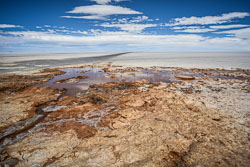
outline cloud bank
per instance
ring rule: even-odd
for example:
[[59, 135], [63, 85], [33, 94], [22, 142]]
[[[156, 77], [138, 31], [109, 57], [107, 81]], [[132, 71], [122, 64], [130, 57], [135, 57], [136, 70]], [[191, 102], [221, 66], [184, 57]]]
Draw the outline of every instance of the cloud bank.
[[[207, 16], [199, 17], [195, 16], [189, 17], [174, 18], [168, 22], [159, 23], [159, 19], [152, 19], [139, 11], [125, 7], [114, 5], [114, 3], [126, 0], [90, 0], [95, 3], [94, 5], [78, 6], [67, 12], [67, 16], [60, 16], [64, 18], [84, 19], [93, 20], [96, 22], [87, 29], [76, 30], [63, 26], [59, 27], [51, 25], [38, 25], [34, 31], [26, 30], [12, 31], [8, 30], [4, 31], [0, 30], [0, 48], [9, 48], [17, 46], [21, 47], [29, 47], [45, 48], [47, 47], [65, 49], [69, 48], [75, 50], [83, 49], [85, 51], [101, 50], [116, 51], [250, 51], [250, 25], [242, 24], [233, 24], [233, 20], [244, 18], [250, 16], [248, 12], [233, 12], [215, 16]], [[23, 26], [6, 24], [0, 24], [0, 29], [21, 27]]]
[[0, 28], [23, 28], [23, 26], [18, 25], [4, 24], [0, 24]]
[[176, 18], [171, 21], [172, 22], [165, 25], [168, 26], [185, 25], [196, 25], [194, 24], [201, 25], [218, 24], [226, 23], [230, 22], [234, 19], [239, 18], [243, 18], [249, 16], [250, 16], [250, 14], [246, 12], [233, 12], [231, 13], [223, 14], [220, 16], [213, 16], [195, 17], [196, 16], [188, 17]]
[[111, 5], [107, 5], [103, 4], [105, 5], [98, 5], [82, 6], [76, 7], [72, 10], [65, 13], [76, 14], [85, 14], [88, 16], [62, 16], [62, 17], [66, 18], [70, 18], [89, 19], [104, 19], [108, 16], [113, 15], [133, 15], [142, 14], [141, 12], [133, 10], [129, 8], [118, 6]]
[[95, 30], [91, 30], [87, 32], [79, 32], [79, 35], [73, 35], [72, 32], [68, 34], [60, 34], [60, 31], [55, 30], [53, 31], [49, 31], [44, 32], [40, 31], [14, 31], [0, 32], [0, 46], [7, 45], [24, 45], [32, 43], [40, 43], [35, 47], [41, 47], [44, 45], [50, 44], [51, 47], [59, 47], [65, 49], [69, 47], [74, 49], [77, 48], [83, 48], [86, 50], [100, 50], [100, 48], [103, 50], [107, 50], [111, 51], [116, 50], [122, 51], [126, 50], [135, 51], [141, 51], [141, 49], [147, 51], [151, 51], [155, 50], [160, 51], [250, 51], [249, 45], [250, 43], [250, 28], [245, 28], [245, 29], [225, 31], [222, 33], [229, 35], [224, 37], [206, 37], [201, 35], [191, 34], [160, 35], [144, 34], [137, 34], [131, 33], [127, 31], [111, 31]]
[[107, 4], [113, 1], [114, 2], [118, 2], [125, 1], [127, 0], [90, 0], [96, 2], [98, 4]]
[[140, 33], [145, 29], [151, 27], [155, 27], [158, 25], [156, 24], [102, 24], [99, 26], [106, 27], [112, 27], [119, 28], [121, 30], [126, 31], [132, 33]]

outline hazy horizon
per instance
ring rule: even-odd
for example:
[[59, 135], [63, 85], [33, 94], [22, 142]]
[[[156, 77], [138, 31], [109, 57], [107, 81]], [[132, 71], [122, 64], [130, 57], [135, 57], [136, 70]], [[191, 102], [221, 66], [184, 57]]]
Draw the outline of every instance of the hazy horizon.
[[35, 53], [42, 54], [72, 54], [70, 53], [74, 54], [89, 53], [250, 53], [250, 51], [219, 51], [178, 51], [180, 52], [176, 51], [150, 51], [120, 51], [115, 52], [107, 51], [108, 52], [102, 51], [97, 52], [95, 51], [85, 51], [87, 52], [81, 51], [83, 52], [0, 52], [0, 55], [5, 54], [31, 54]]

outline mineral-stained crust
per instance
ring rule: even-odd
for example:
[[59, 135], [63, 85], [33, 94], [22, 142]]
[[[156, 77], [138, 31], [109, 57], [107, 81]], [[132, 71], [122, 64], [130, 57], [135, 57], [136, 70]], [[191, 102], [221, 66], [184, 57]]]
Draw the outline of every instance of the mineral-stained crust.
[[[45, 118], [29, 130], [29, 134], [20, 140], [8, 145], [1, 150], [1, 165], [30, 166], [108, 166], [137, 166], [157, 166], [161, 167], [182, 166], [249, 166], [250, 162], [249, 121], [250, 98], [249, 93], [250, 89], [248, 80], [230, 79], [222, 79], [210, 77], [197, 77], [189, 81], [184, 77], [184, 81], [170, 83], [156, 82], [152, 83], [145, 80], [130, 82], [106, 83], [93, 85], [87, 90], [72, 96], [66, 96], [59, 98], [61, 91], [47, 87], [27, 87], [17, 90], [12, 87], [1, 89], [0, 114], [1, 120], [0, 128], [2, 135], [11, 125], [32, 117], [37, 114], [37, 108], [45, 103], [49, 110]], [[32, 77], [26, 77], [20, 82], [31, 83]], [[51, 79], [51, 71], [47, 70], [48, 75], [43, 76], [45, 80]], [[2, 137], [1, 145], [11, 138]], [[106, 71], [113, 71], [107, 67], [105, 67]], [[0, 85], [8, 84], [6, 80]], [[182, 71], [186, 69], [176, 69]]]

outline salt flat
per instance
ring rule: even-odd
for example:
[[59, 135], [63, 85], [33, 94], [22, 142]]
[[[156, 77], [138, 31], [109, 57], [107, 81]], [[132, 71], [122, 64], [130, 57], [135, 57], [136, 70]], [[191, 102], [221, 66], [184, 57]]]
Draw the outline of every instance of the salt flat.
[[136, 66], [145, 67], [156, 66], [173, 67], [196, 68], [223, 68], [227, 69], [236, 68], [250, 69], [250, 52], [236, 52], [232, 53], [222, 52], [180, 52], [176, 53], [172, 52], [157, 52], [153, 53], [149, 52], [123, 53], [112, 53], [108, 52], [104, 53], [97, 53], [91, 52], [93, 53], [0, 53], [0, 73], [13, 72], [19, 72], [30, 71], [45, 68], [64, 66], [82, 64], [87, 64], [91, 63], [100, 64], [111, 62], [116, 65], [129, 66], [138, 67]]

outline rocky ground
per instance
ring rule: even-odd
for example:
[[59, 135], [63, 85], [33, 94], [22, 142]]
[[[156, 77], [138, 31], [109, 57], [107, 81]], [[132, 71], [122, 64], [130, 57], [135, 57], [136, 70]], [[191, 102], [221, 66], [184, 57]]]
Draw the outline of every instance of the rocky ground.
[[[191, 69], [155, 67], [142, 70], [154, 70], [158, 72], [162, 70], [169, 70], [175, 79], [170, 82], [150, 82], [146, 80], [111, 82], [91, 85], [88, 89], [71, 96], [63, 96], [65, 90], [60, 90], [47, 87], [35, 87], [31, 85], [48, 81], [57, 75], [64, 74], [57, 69], [48, 69], [32, 75], [18, 75], [8, 74], [0, 75], [0, 122], [0, 152], [0, 166], [89, 166], [93, 167], [102, 166], [169, 166], [250, 166], [250, 144], [249, 139], [250, 115], [250, 90], [249, 81], [250, 71], [238, 69], [233, 70], [211, 69]], [[107, 77], [114, 78], [127, 73], [137, 72], [139, 68], [123, 68], [109, 64], [105, 66], [101, 66]], [[74, 77], [74, 83], [87, 77]], [[68, 82], [72, 80], [65, 79], [59, 82]]]

